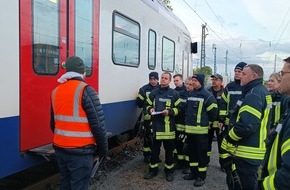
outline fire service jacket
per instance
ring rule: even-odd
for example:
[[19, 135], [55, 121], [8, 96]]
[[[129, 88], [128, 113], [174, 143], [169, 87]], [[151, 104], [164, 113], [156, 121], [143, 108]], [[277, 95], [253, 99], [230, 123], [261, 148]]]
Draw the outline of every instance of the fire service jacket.
[[176, 128], [175, 124], [175, 120], [174, 116], [175, 116], [179, 113], [179, 109], [180, 103], [181, 101], [179, 97], [179, 93], [173, 89], [169, 87], [163, 87], [159, 86], [151, 92], [148, 99], [147, 100], [147, 112], [150, 113], [150, 109], [153, 108], [155, 109], [155, 112], [160, 112], [166, 109], [170, 112], [168, 116], [164, 116], [161, 114], [156, 115], [152, 116], [152, 125], [153, 133], [154, 137], [158, 140], [175, 139], [175, 132]]
[[[260, 183], [259, 181], [260, 189], [267, 190], [269, 189], [274, 190], [283, 190], [290, 189], [290, 161], [289, 163], [290, 157], [290, 110], [289, 108], [281, 118], [280, 123], [275, 127], [275, 131], [271, 131], [274, 136], [275, 134], [275, 138], [271, 144], [267, 147], [269, 154], [265, 154], [264, 163], [265, 163], [264, 167], [266, 171]], [[289, 103], [288, 105], [287, 107], [289, 107]]]
[[228, 135], [224, 138], [221, 147], [228, 152], [233, 155], [237, 157], [245, 160], [249, 163], [255, 165], [259, 165], [264, 157], [266, 149], [266, 145], [264, 141], [267, 137], [270, 126], [272, 100], [271, 96], [266, 88], [263, 84], [261, 79], [255, 79], [244, 86], [243, 92], [242, 99], [237, 102], [237, 105], [239, 105], [234, 112], [233, 115], [236, 121], [230, 128]]
[[158, 85], [158, 83], [156, 86], [152, 86], [150, 83], [145, 85], [139, 89], [139, 92], [136, 99], [137, 106], [140, 108], [143, 108], [143, 110], [142, 110], [144, 115], [143, 119], [148, 121], [149, 120], [151, 119], [151, 115], [147, 113], [146, 109], [144, 109], [146, 104], [146, 100], [149, 96], [149, 95], [153, 89], [154, 90]]
[[235, 109], [237, 101], [242, 97], [242, 88], [240, 85], [240, 80], [236, 80], [232, 82], [228, 84], [227, 84], [223, 92], [222, 97], [219, 103], [219, 115], [218, 120], [228, 126], [230, 121], [232, 123], [236, 121], [231, 117], [231, 116]]
[[187, 100], [186, 117], [185, 121], [186, 119], [185, 133], [192, 134], [208, 134], [208, 131], [210, 122], [214, 122], [216, 120], [218, 112], [217, 102], [212, 93], [211, 93], [202, 87], [198, 89], [195, 89], [191, 92], [189, 94]]

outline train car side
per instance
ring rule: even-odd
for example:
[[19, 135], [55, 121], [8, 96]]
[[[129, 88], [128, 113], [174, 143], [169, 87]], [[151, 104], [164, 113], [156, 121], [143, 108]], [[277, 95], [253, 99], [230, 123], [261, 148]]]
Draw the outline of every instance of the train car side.
[[[133, 118], [129, 113], [136, 113], [135, 99], [139, 88], [148, 82], [148, 73], [154, 70], [161, 74], [164, 70], [162, 56], [163, 51], [164, 39], [173, 43], [175, 47], [174, 58], [174, 68], [169, 72], [176, 73], [181, 73], [187, 76], [191, 72], [191, 67], [189, 63], [190, 57], [190, 44], [189, 33], [181, 22], [157, 2], [151, 1], [119, 1], [107, 0], [101, 2], [101, 7], [106, 7], [100, 11], [100, 64], [100, 90], [100, 97], [104, 105], [104, 109], [110, 113], [105, 116], [110, 130], [115, 135], [130, 129], [135, 122], [136, 117]], [[131, 31], [131, 37], [137, 45], [135, 47], [135, 52], [138, 56], [138, 61], [132, 63], [118, 62], [117, 57], [114, 61], [114, 57], [117, 51], [114, 47], [111, 47], [107, 44], [118, 45], [116, 38], [122, 38], [122, 33], [125, 29], [130, 34], [124, 33], [124, 35], [130, 35]], [[150, 69], [149, 56], [149, 49], [148, 45], [151, 39], [150, 33], [155, 34], [155, 64]], [[127, 42], [121, 43], [123, 46], [127, 45], [132, 41], [126, 38]], [[113, 35], [105, 39], [106, 34]], [[120, 122], [120, 118], [125, 118], [122, 122]], [[135, 7], [129, 9], [128, 7]]]
[[191, 62], [189, 33], [181, 21], [157, 1], [135, 0], [89, 0], [77, 1], [55, 0], [10, 0], [0, 7], [0, 21], [1, 25], [0, 40], [1, 63], [0, 76], [1, 87], [0, 100], [0, 149], [2, 153], [0, 159], [0, 178], [13, 174], [45, 161], [43, 157], [27, 154], [32, 149], [49, 144], [52, 140], [52, 133], [49, 126], [50, 108], [50, 93], [57, 84], [57, 79], [66, 71], [60, 64], [65, 61], [67, 56], [76, 55], [84, 59], [88, 70], [86, 81], [98, 91], [103, 106], [108, 131], [114, 136], [128, 132], [133, 128], [138, 118], [140, 111], [136, 106], [135, 99], [139, 88], [148, 82], [148, 73], [152, 71], [162, 72], [181, 73], [185, 76], [190, 75], [192, 68]]

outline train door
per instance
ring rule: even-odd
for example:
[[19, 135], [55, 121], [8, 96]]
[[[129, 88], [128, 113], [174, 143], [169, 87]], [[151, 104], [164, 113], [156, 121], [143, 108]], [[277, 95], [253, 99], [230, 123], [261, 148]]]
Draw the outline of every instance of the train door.
[[86, 81], [98, 90], [98, 30], [99, 0], [77, 0], [73, 1], [61, 0], [22, 0], [20, 3], [20, 151], [23, 151], [44, 145], [52, 142], [52, 133], [50, 129], [50, 93], [57, 85], [57, 79], [66, 71], [61, 67], [61, 63], [65, 61], [67, 56], [76, 55], [83, 59], [87, 67], [87, 72], [88, 76]]

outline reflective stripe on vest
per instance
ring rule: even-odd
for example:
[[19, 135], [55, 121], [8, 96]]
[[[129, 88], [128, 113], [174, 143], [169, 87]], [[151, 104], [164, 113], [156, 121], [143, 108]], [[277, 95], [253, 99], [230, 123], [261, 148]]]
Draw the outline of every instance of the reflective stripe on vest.
[[82, 107], [82, 97], [83, 91], [87, 84], [83, 82], [75, 80], [70, 80], [65, 83], [58, 86], [52, 93], [52, 104], [54, 112], [55, 127], [54, 136], [54, 145], [65, 148], [73, 148], [80, 147], [96, 143], [92, 133], [87, 119], [86, 114]]

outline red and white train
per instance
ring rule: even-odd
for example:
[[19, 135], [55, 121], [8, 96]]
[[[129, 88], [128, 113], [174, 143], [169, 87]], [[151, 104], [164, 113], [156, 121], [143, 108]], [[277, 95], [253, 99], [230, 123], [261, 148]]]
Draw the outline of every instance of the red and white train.
[[2, 3], [0, 7], [0, 53], [0, 82], [1, 86], [0, 101], [0, 178], [10, 175], [45, 161], [42, 157], [26, 153], [32, 149], [52, 143], [52, 133], [49, 126], [50, 108], [50, 93], [57, 85], [57, 80], [65, 71], [61, 63], [65, 61], [68, 56], [77, 55], [83, 59], [89, 71], [86, 81], [97, 90], [104, 109], [107, 129], [113, 136], [124, 134], [133, 128], [141, 111], [136, 108], [135, 100], [139, 88], [148, 82], [148, 72], [155, 71], [161, 74], [164, 70], [173, 73], [181, 73], [186, 77], [192, 73], [191, 54], [191, 45], [190, 34], [182, 22], [157, 0], [10, 0]]

